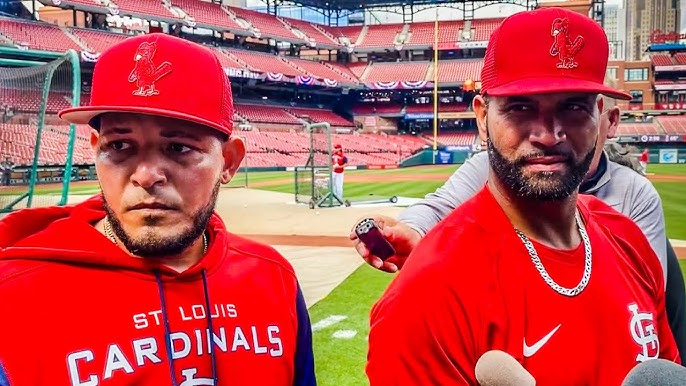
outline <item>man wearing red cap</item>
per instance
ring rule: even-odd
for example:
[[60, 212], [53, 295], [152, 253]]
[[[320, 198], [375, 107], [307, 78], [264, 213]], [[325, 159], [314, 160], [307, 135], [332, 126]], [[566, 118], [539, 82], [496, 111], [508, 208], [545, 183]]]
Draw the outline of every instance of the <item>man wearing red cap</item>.
[[315, 385], [310, 324], [303, 297], [292, 267], [276, 250], [229, 233], [214, 209], [221, 184], [229, 183], [245, 154], [244, 142], [232, 135], [233, 107], [231, 85], [213, 51], [191, 42], [162, 34], [150, 34], [127, 39], [104, 52], [94, 68], [91, 105], [62, 110], [59, 116], [69, 122], [93, 126], [90, 137], [102, 193], [78, 205], [24, 210], [7, 216], [0, 225], [0, 385], [293, 385]]
[[332, 156], [332, 177], [333, 193], [339, 200], [343, 201], [343, 194], [344, 172], [345, 168], [348, 163], [348, 158], [344, 155], [341, 144], [335, 144], [334, 148], [334, 152]]
[[[546, 8], [516, 14], [504, 20], [491, 36], [484, 61], [481, 93], [473, 102], [481, 139], [488, 144], [489, 178], [486, 186], [427, 233], [410, 255], [401, 271], [372, 310], [367, 373], [372, 385], [476, 385], [483, 375], [475, 370], [476, 363], [487, 351], [500, 350], [510, 354], [542, 385], [618, 385], [636, 364], [659, 357], [677, 362], [681, 361], [666, 319], [662, 267], [642, 231], [631, 220], [594, 197], [577, 195], [578, 189], [593, 159], [603, 101], [598, 95], [630, 100], [630, 95], [603, 85], [608, 55], [608, 41], [601, 27], [585, 15], [558, 8]], [[521, 53], [521, 38], [527, 39], [526, 54]]]

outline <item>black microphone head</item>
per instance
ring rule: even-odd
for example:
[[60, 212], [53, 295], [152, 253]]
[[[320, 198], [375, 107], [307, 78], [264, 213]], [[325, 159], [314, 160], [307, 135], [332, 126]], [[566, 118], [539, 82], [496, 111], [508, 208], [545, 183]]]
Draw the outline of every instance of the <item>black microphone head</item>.
[[686, 368], [673, 362], [663, 359], [656, 359], [643, 362], [634, 367], [628, 374], [623, 381], [622, 386], [682, 386], [686, 385]]
[[510, 355], [502, 351], [496, 350], [485, 352], [479, 359], [475, 367], [475, 375], [480, 386], [535, 386], [536, 382], [532, 375], [514, 358]]

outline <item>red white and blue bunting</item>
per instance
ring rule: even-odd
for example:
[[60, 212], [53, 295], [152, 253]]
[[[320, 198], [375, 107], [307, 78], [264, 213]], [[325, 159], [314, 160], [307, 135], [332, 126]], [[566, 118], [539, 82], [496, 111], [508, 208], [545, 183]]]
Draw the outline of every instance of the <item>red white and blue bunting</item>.
[[431, 87], [433, 87], [433, 83], [425, 81], [392, 81], [390, 82], [378, 82], [368, 83], [364, 84], [369, 88], [374, 89], [388, 90], [395, 89], [421, 89]]
[[280, 73], [276, 73], [268, 72], [266, 74], [266, 79], [272, 81], [276, 82], [280, 82], [283, 81], [284, 77], [284, 75]]
[[338, 82], [338, 81], [325, 78], [324, 79], [324, 84], [329, 87], [337, 87], [339, 83]]
[[310, 76], [302, 75], [298, 75], [296, 78], [296, 82], [297, 84], [308, 85], [313, 85], [316, 79]]
[[98, 52], [93, 52], [81, 51], [81, 59], [86, 62], [96, 62], [100, 56], [102, 54]]

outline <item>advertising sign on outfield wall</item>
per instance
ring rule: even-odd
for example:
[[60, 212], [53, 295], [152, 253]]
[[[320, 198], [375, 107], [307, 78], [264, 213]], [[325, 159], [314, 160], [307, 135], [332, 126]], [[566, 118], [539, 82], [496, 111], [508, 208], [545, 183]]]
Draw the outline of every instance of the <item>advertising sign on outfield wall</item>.
[[659, 163], [664, 164], [677, 163], [678, 155], [678, 150], [676, 149], [660, 149], [659, 152]]

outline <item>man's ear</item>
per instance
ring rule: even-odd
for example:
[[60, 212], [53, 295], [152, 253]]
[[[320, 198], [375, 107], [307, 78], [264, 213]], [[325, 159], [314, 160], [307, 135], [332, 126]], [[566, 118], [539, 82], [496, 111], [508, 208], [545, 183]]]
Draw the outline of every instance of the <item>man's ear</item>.
[[606, 111], [607, 118], [610, 122], [606, 136], [607, 139], [614, 138], [616, 135], [618, 127], [620, 120], [621, 112], [619, 107], [615, 106]]
[[472, 102], [472, 106], [476, 116], [476, 120], [480, 139], [484, 144], [486, 142], [488, 137], [487, 128], [487, 117], [488, 105], [485, 99], [480, 94], [474, 97]]
[[221, 173], [221, 183], [226, 184], [229, 182], [238, 170], [246, 154], [245, 144], [241, 138], [235, 137], [231, 137], [222, 144], [222, 152], [224, 160], [224, 166]]
[[91, 129], [90, 134], [90, 144], [94, 154], [97, 153], [98, 149], [99, 137], [99, 133], [96, 129]]

